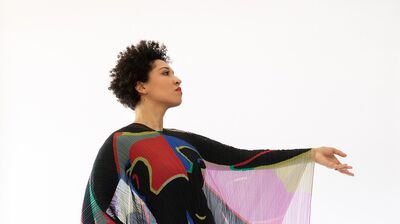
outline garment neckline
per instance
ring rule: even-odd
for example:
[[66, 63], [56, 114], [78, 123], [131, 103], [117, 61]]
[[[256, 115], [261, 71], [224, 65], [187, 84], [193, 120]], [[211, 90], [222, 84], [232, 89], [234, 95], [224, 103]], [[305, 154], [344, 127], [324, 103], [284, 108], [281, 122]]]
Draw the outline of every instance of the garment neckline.
[[134, 122], [130, 125], [138, 125], [146, 128], [152, 131], [161, 132], [162, 132], [166, 129], [164, 128], [161, 130], [155, 130], [151, 128], [146, 125], [141, 123]]

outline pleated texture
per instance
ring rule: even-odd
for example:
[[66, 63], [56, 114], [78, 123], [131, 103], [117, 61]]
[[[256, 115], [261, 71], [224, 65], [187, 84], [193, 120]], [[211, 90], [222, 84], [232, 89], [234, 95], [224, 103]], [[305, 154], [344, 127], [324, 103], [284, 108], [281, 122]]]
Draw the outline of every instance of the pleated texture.
[[231, 223], [238, 224], [242, 223], [273, 224], [308, 224], [310, 220], [312, 188], [314, 169], [314, 163], [311, 159], [311, 151], [310, 151], [285, 161], [275, 164], [248, 170], [233, 170], [228, 166], [223, 166], [207, 162], [206, 163], [207, 168], [203, 171], [204, 183], [203, 190], [207, 198], [208, 205], [212, 212], [216, 223]]

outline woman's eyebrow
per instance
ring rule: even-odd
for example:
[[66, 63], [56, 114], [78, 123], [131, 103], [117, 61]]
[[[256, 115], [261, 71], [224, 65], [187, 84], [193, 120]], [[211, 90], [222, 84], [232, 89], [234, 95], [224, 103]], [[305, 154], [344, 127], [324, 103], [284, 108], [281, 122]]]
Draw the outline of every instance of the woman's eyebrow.
[[169, 68], [170, 67], [162, 67], [158, 70], [160, 70], [164, 68], [170, 69], [174, 75], [174, 70]]

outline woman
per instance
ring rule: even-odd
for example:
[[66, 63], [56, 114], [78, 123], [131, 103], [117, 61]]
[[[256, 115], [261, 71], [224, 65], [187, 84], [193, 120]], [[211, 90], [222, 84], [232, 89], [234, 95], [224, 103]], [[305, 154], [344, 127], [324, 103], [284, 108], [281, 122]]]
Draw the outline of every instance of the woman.
[[309, 219], [312, 181], [314, 162], [318, 163], [348, 175], [355, 175], [349, 171], [352, 167], [346, 164], [341, 164], [335, 155], [345, 157], [346, 154], [337, 149], [330, 147], [309, 148], [282, 150], [260, 149], [252, 150], [238, 149], [197, 134], [176, 129], [163, 128], [163, 119], [167, 109], [180, 105], [182, 101], [181, 81], [168, 64], [169, 58], [166, 54], [166, 47], [156, 42], [142, 40], [136, 46], [132, 45], [118, 55], [118, 63], [111, 71], [112, 80], [109, 89], [113, 91], [120, 102], [135, 111], [136, 117], [134, 122], [111, 133], [99, 151], [87, 185], [82, 211], [82, 223], [246, 223], [308, 223]]

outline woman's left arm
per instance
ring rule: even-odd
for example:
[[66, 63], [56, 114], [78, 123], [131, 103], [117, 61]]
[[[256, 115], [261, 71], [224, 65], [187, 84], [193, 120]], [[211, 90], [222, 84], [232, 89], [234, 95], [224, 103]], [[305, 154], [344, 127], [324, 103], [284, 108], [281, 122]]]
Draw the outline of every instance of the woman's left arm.
[[289, 160], [295, 157], [300, 156], [311, 161], [311, 148], [287, 149], [255, 149], [251, 150], [245, 149], [241, 149], [230, 146], [198, 134], [179, 130], [176, 134], [186, 140], [192, 145], [193, 145], [200, 154], [203, 159], [209, 162], [222, 165], [227, 165], [231, 167], [231, 169], [249, 169], [257, 167], [266, 166]]
[[177, 135], [185, 139], [197, 149], [201, 155], [206, 161], [218, 164], [231, 166], [234, 169], [245, 169], [274, 164], [288, 160], [301, 154], [320, 164], [330, 168], [334, 168], [341, 173], [349, 175], [355, 175], [347, 170], [353, 168], [345, 164], [341, 164], [335, 156], [335, 154], [345, 157], [347, 155], [337, 149], [328, 147], [310, 148], [286, 149], [255, 149], [253, 150], [241, 149], [230, 146], [209, 138], [195, 133], [175, 129]]

